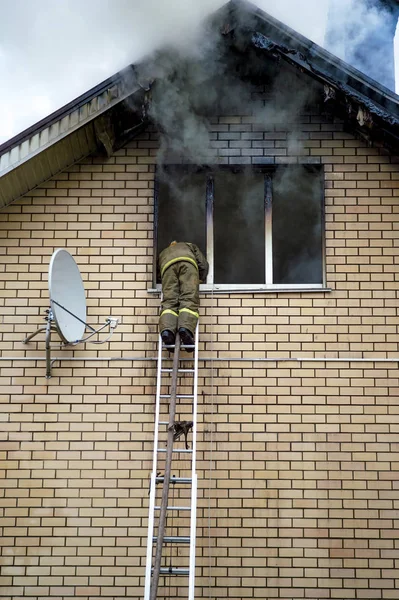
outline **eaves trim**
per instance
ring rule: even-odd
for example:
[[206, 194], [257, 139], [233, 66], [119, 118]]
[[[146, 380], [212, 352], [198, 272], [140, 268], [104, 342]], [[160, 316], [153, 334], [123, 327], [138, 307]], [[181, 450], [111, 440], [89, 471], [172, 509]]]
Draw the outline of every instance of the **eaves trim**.
[[[389, 121], [391, 117], [399, 120], [399, 95], [337, 57], [253, 4], [245, 0], [231, 0], [229, 4], [229, 15], [223, 15], [223, 6], [219, 13], [219, 17], [225, 20], [226, 16], [231, 17], [230, 30], [242, 27], [246, 29], [245, 20], [242, 15], [246, 13], [252, 14], [253, 19], [248, 28], [253, 37], [252, 43], [265, 50], [274, 51], [309, 71], [324, 77], [345, 91], [368, 99], [376, 108], [381, 110], [380, 116]], [[366, 105], [368, 101], [362, 100]]]
[[7, 142], [0, 147], [0, 178], [63, 139], [96, 118], [140, 89], [139, 85], [129, 68], [129, 73], [110, 78], [69, 104]]

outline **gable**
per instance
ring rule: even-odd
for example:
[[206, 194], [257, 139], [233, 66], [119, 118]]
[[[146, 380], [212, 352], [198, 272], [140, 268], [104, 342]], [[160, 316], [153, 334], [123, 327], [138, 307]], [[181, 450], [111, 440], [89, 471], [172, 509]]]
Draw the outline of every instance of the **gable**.
[[[276, 89], [276, 81], [287, 73], [295, 72], [322, 97], [325, 113], [343, 120], [345, 129], [366, 142], [395, 155], [399, 153], [399, 113], [398, 96], [343, 62], [251, 4], [238, 0], [230, 2], [217, 12], [207, 25], [204, 41], [205, 47], [211, 39], [213, 44], [224, 47], [223, 53], [227, 75], [264, 85], [268, 83], [271, 89]], [[106, 81], [0, 147], [0, 207], [9, 204], [75, 162], [99, 150], [109, 154], [143, 129], [151, 102], [151, 96], [156, 97], [157, 90], [165, 90], [165, 79], [159, 76], [159, 54]], [[226, 103], [223, 94], [214, 94], [212, 109], [218, 108], [224, 110]], [[215, 91], [214, 79], [203, 83]], [[180, 98], [170, 108], [171, 112], [181, 103]], [[183, 122], [179, 133], [185, 133]]]

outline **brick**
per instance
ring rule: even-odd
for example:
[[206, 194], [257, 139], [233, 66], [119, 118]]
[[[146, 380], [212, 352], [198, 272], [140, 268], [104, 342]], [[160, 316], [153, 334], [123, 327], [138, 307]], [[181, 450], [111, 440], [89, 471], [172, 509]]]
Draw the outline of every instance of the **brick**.
[[[371, 358], [397, 355], [396, 227], [398, 166], [343, 131], [342, 122], [329, 122], [316, 111], [303, 116], [297, 152], [290, 144], [290, 128], [256, 123], [253, 117], [232, 115], [212, 119], [210, 140], [217, 150], [231, 152], [225, 163], [262, 165], [306, 163], [324, 164], [326, 207], [326, 272], [332, 292], [201, 294], [201, 357], [212, 355], [225, 361], [200, 362], [199, 378], [197, 592], [206, 595], [210, 552], [215, 597], [256, 598], [390, 598], [395, 590], [397, 549], [397, 411], [395, 401], [398, 389], [397, 363], [372, 362]], [[1, 362], [0, 513], [2, 520], [2, 584], [17, 597], [141, 597], [147, 527], [148, 477], [151, 461], [156, 370], [154, 362], [90, 361], [90, 357], [155, 356], [159, 297], [146, 293], [152, 276], [153, 194], [158, 135], [148, 130], [108, 159], [91, 156], [1, 212], [1, 349], [10, 360]], [[46, 303], [47, 264], [53, 248], [66, 246], [75, 254], [85, 282], [90, 322], [101, 322], [116, 311], [124, 318], [109, 345], [64, 350], [80, 360], [55, 362], [52, 380], [44, 380], [44, 362], [12, 360], [42, 354], [43, 338], [24, 348], [19, 341], [37, 327]], [[370, 356], [370, 362], [300, 362], [296, 358]], [[275, 361], [236, 361], [237, 357]], [[213, 528], [208, 546], [208, 518]], [[256, 93], [268, 102], [262, 87]]]

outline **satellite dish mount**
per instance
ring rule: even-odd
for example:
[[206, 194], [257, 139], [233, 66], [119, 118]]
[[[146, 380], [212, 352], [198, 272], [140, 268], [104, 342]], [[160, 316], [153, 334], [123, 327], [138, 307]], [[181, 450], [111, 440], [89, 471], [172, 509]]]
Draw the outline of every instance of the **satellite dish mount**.
[[[46, 326], [41, 327], [24, 339], [23, 344], [27, 343], [41, 332], [46, 331], [46, 378], [50, 378], [52, 364], [57, 359], [51, 359], [51, 332], [56, 332], [62, 340], [61, 347], [72, 346], [89, 341], [93, 337], [108, 327], [110, 335], [104, 340], [91, 342], [101, 344], [107, 342], [112, 336], [115, 329], [119, 322], [119, 318], [108, 317], [105, 323], [96, 329], [89, 325], [86, 320], [86, 298], [82, 279], [77, 265], [71, 254], [63, 249], [57, 249], [53, 254], [50, 261], [48, 281], [49, 285], [50, 307], [46, 312]], [[91, 331], [85, 338], [86, 327]]]

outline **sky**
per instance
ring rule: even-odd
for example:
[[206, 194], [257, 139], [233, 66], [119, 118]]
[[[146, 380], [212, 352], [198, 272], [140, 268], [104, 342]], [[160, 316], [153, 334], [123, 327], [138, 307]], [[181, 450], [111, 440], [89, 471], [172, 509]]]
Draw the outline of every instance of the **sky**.
[[[15, 0], [0, 0], [1, 25], [0, 30], [0, 144], [56, 110], [131, 63], [139, 60], [156, 48], [169, 42], [183, 47], [192, 42], [202, 19], [224, 4], [226, 0]], [[325, 35], [329, 0], [255, 0], [256, 5], [322, 46]], [[350, 4], [354, 0], [344, 0]]]

